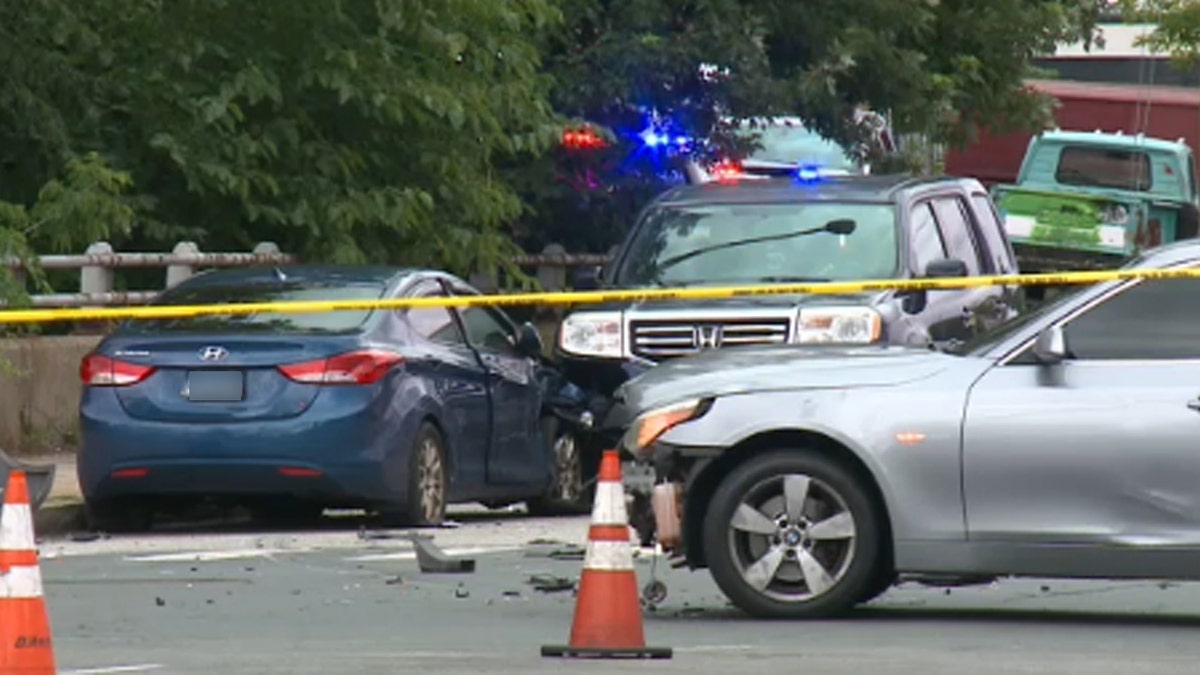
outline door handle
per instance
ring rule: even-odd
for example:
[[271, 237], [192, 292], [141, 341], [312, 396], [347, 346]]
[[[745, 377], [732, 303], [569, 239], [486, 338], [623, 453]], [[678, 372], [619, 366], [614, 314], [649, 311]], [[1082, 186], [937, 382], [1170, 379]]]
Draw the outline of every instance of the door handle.
[[1200, 412], [1200, 397], [1188, 401], [1187, 407], [1195, 411]]

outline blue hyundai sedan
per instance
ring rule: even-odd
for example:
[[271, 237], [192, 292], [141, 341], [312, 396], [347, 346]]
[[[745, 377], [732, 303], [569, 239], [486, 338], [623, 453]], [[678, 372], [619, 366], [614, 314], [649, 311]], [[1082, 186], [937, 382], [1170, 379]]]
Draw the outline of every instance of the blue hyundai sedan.
[[[497, 308], [428, 308], [394, 310], [235, 314], [173, 319], [140, 319], [125, 322], [82, 360], [81, 436], [78, 475], [92, 527], [111, 530], [148, 528], [155, 510], [219, 497], [255, 507], [263, 516], [316, 517], [327, 507], [366, 508], [410, 525], [436, 525], [443, 520], [447, 503], [477, 501], [496, 504], [545, 499], [553, 490], [555, 463], [541, 431], [539, 376], [541, 341], [532, 325], [517, 326]], [[478, 294], [461, 280], [443, 272], [382, 267], [293, 266], [220, 271], [198, 275], [165, 292], [156, 304], [185, 305], [309, 300], [326, 301]]]

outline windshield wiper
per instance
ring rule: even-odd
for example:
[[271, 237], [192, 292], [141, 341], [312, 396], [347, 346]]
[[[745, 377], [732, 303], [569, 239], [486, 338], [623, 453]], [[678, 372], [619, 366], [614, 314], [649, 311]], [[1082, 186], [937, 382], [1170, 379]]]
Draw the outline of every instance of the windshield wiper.
[[697, 249], [669, 258], [656, 266], [656, 278], [667, 269], [694, 257], [713, 251], [751, 244], [785, 239], [827, 232], [844, 236], [853, 233], [856, 228], [856, 221], [845, 219], [838, 219], [831, 221], [820, 227], [779, 234], [736, 240]]

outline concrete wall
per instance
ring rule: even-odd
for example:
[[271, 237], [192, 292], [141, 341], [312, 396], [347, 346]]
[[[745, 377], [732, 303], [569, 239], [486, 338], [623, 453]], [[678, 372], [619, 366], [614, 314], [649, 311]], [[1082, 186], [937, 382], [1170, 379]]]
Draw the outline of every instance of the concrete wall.
[[98, 336], [22, 338], [0, 341], [0, 448], [16, 453], [38, 453], [61, 450], [74, 450], [77, 437], [77, 417], [80, 382], [78, 373], [80, 359], [100, 340]]

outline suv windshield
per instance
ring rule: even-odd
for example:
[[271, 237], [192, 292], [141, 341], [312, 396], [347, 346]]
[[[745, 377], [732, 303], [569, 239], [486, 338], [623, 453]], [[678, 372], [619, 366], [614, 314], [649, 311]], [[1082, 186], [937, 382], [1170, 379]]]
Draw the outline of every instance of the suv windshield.
[[[366, 320], [372, 310], [341, 310], [329, 312], [291, 313], [220, 314], [184, 318], [131, 320], [123, 326], [124, 331], [146, 333], [252, 332], [303, 333], [343, 333], [356, 331]], [[166, 292], [153, 305], [191, 305], [318, 301], [367, 300], [379, 299], [385, 291], [384, 284], [370, 283], [355, 284], [282, 282], [278, 283], [256, 283], [242, 286], [206, 285], [179, 288]]]
[[757, 132], [760, 148], [749, 154], [747, 160], [793, 164], [815, 165], [825, 170], [843, 170], [849, 172], [857, 171], [856, 165], [842, 146], [821, 136], [817, 133], [797, 125], [771, 125], [764, 128], [743, 127], [748, 136]]
[[[764, 281], [873, 279], [894, 277], [899, 267], [895, 206], [885, 203], [842, 203], [823, 202], [775, 204], [661, 205], [646, 213], [619, 267], [614, 282], [623, 286], [713, 284]], [[843, 220], [854, 221], [854, 231], [848, 235], [817, 231], [828, 223]]]

